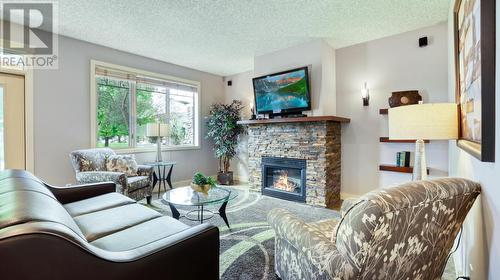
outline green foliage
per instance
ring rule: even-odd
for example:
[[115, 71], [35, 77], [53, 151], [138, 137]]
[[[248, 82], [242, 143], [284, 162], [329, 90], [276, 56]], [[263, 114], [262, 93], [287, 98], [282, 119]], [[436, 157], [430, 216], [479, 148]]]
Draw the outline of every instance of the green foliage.
[[137, 90], [136, 100], [137, 116], [137, 125], [142, 126], [148, 123], [152, 123], [156, 122], [156, 118], [160, 109], [154, 106], [152, 100], [152, 93], [147, 91]]
[[[129, 86], [128, 82], [120, 81], [104, 78], [97, 78], [98, 101], [97, 116], [99, 137], [104, 139], [104, 147], [110, 146], [109, 141], [117, 136], [120, 143], [123, 136], [129, 136], [130, 114], [130, 107]], [[151, 92], [138, 90], [136, 98], [137, 125], [144, 125], [151, 122], [154, 122], [157, 115], [157, 108], [154, 107]]]
[[186, 129], [178, 118], [171, 118], [170, 123], [170, 137], [174, 145], [180, 145], [185, 138], [186, 136]]
[[212, 105], [210, 109], [210, 117], [207, 124], [208, 131], [207, 132], [207, 138], [213, 139], [215, 155], [219, 160], [219, 172], [228, 172], [230, 160], [236, 155], [236, 150], [238, 138], [238, 135], [243, 132], [242, 126], [237, 124], [237, 121], [240, 120], [240, 112], [243, 107], [241, 101], [234, 100], [230, 105], [217, 103]]
[[216, 184], [216, 180], [213, 178], [209, 176], [205, 176], [205, 175], [199, 172], [198, 172], [193, 176], [192, 183], [194, 184], [202, 186], [203, 185], [207, 185], [215, 186]]
[[278, 92], [284, 93], [300, 97], [305, 97], [307, 89], [307, 84], [305, 78], [302, 79], [294, 83], [279, 89]]

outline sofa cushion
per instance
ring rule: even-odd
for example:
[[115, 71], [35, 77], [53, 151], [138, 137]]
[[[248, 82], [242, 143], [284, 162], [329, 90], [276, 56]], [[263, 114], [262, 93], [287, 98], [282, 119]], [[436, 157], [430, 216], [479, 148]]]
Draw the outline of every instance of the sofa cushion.
[[119, 172], [123, 173], [128, 176], [137, 176], [138, 169], [138, 165], [133, 155], [112, 155], [107, 157], [106, 162], [106, 170], [108, 171], [115, 172]]
[[131, 192], [145, 187], [149, 185], [150, 183], [149, 177], [145, 176], [136, 176], [134, 177], [128, 177], [127, 179], [128, 187], [128, 191]]
[[124, 205], [135, 203], [135, 201], [129, 198], [118, 193], [108, 193], [106, 194], [78, 201], [71, 203], [65, 204], [64, 207], [72, 217], [90, 213]]
[[170, 217], [165, 216], [153, 219], [125, 229], [106, 236], [95, 240], [90, 243], [102, 249], [112, 251], [123, 251], [133, 249], [147, 244], [169, 236], [187, 229], [190, 227]]
[[161, 216], [161, 214], [151, 209], [135, 203], [112, 208], [86, 214], [75, 217], [75, 221], [83, 233], [86, 239], [90, 242], [108, 235], [125, 229]]

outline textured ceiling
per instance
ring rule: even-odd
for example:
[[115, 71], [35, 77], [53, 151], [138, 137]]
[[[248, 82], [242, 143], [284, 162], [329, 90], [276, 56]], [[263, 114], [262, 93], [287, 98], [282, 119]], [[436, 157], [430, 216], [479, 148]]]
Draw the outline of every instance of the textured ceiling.
[[229, 75], [253, 69], [253, 56], [278, 50], [322, 37], [332, 46], [336, 48], [355, 44], [432, 25], [447, 20], [449, 0], [237, 0], [151, 0], [147, 1], [129, 0], [59, 0], [59, 33], [71, 37], [140, 55], [220, 75]]

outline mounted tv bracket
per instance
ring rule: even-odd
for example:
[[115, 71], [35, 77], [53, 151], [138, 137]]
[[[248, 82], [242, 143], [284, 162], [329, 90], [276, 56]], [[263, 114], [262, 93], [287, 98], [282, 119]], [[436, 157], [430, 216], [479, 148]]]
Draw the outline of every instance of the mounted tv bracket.
[[293, 112], [287, 112], [289, 113], [279, 110], [274, 110], [273, 113], [269, 113], [269, 117], [270, 119], [279, 118], [294, 118], [307, 117], [307, 115], [302, 113], [302, 111], [298, 112], [297, 111]]

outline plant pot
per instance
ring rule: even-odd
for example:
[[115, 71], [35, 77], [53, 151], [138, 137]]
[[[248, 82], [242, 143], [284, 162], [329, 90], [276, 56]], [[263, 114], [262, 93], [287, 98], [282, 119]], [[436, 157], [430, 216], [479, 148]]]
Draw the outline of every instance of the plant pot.
[[212, 186], [209, 184], [204, 185], [200, 185], [194, 184], [192, 182], [191, 187], [194, 191], [203, 193], [207, 195], [208, 195], [208, 191], [210, 190]]
[[218, 172], [217, 177], [217, 181], [222, 185], [232, 185], [233, 183], [233, 172], [231, 171], [227, 171], [229, 172]]

